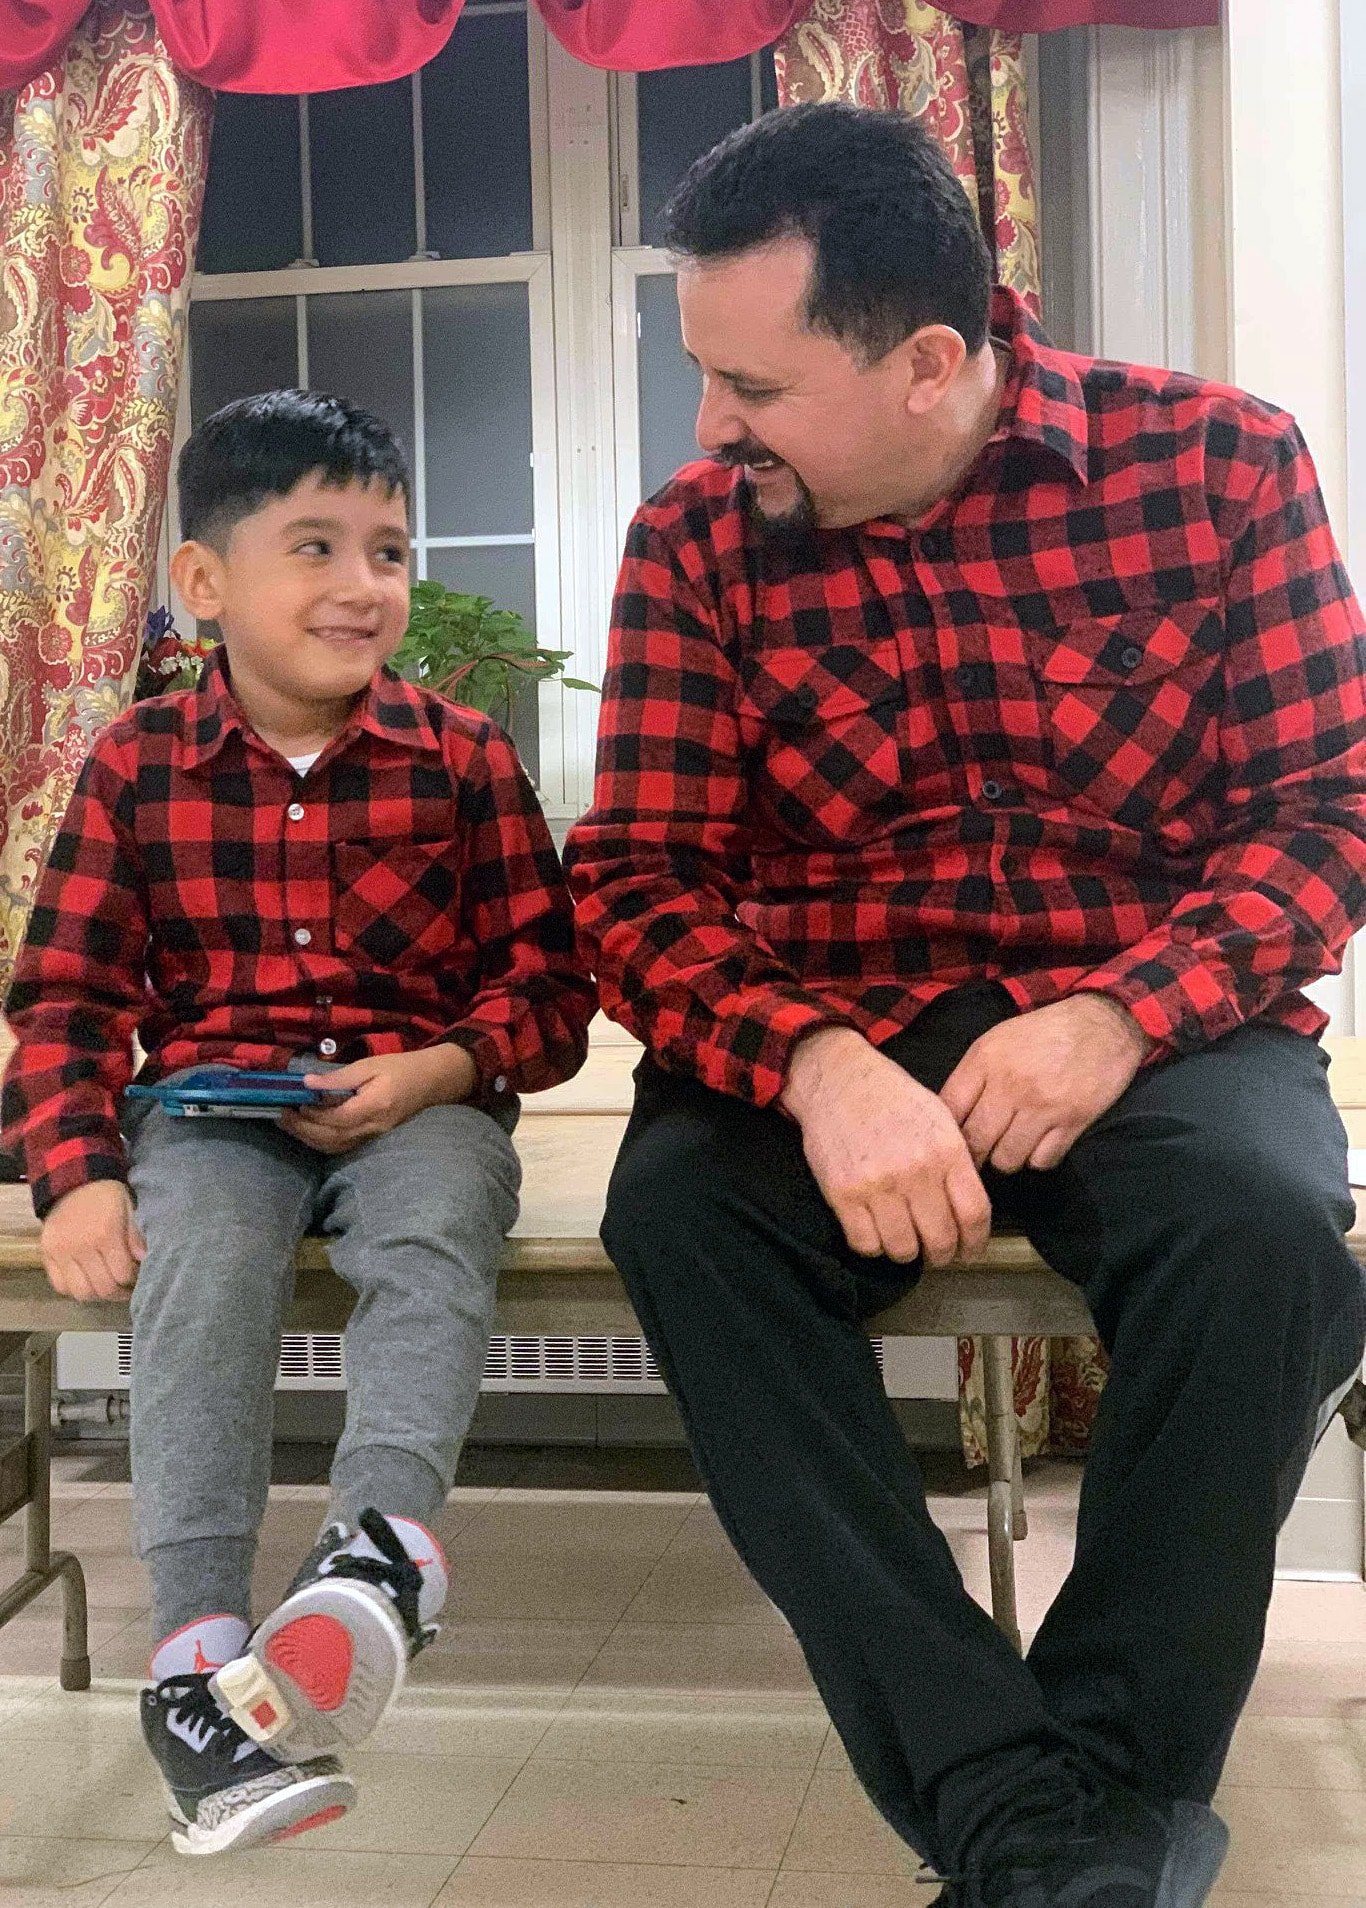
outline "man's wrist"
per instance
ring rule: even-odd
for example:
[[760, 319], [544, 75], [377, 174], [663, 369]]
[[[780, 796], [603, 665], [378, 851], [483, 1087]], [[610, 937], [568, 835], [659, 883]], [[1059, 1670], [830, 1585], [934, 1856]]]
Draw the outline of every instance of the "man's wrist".
[[1157, 1044], [1145, 1030], [1127, 1005], [1116, 997], [1096, 990], [1086, 990], [1071, 997], [1076, 1000], [1093, 1003], [1112, 1025], [1121, 1030], [1140, 1059], [1145, 1058]]
[[803, 1033], [795, 1044], [789, 1057], [784, 1084], [777, 1101], [781, 1108], [800, 1123], [813, 1100], [820, 1095], [831, 1065], [837, 1063], [841, 1053], [850, 1049], [854, 1042], [864, 1047], [868, 1044], [862, 1034], [849, 1026], [823, 1025]]

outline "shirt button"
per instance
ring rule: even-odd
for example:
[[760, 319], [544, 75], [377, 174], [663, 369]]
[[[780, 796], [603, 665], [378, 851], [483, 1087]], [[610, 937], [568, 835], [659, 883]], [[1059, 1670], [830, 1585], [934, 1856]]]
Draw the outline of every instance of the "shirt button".
[[508, 1090], [508, 1082], [506, 1076], [500, 1074], [494, 1080], [492, 1084], [495, 1093], [502, 1093]]
[[982, 791], [983, 797], [989, 802], [997, 802], [1002, 799], [1004, 792], [1002, 785], [994, 780], [989, 780], [983, 783]]
[[337, 1042], [331, 1038], [323, 1038], [319, 1044], [319, 1051], [322, 1056], [330, 1058], [337, 1053]]
[[952, 556], [953, 546], [951, 537], [946, 533], [938, 531], [931, 531], [924, 534], [921, 540], [921, 548], [924, 556], [931, 561], [946, 561]]
[[300, 928], [294, 931], [293, 938], [296, 944], [302, 947], [308, 946], [312, 939], [311, 931], [306, 928]]
[[288, 817], [291, 821], [297, 822], [304, 820], [306, 811], [302, 804], [295, 802], [290, 805], [287, 811]]
[[322, 1008], [327, 1008], [332, 1006], [334, 997], [318, 994], [316, 1004]]
[[1133, 671], [1142, 660], [1143, 651], [1135, 646], [1130, 645], [1122, 651], [1120, 658], [1121, 667], [1126, 671]]

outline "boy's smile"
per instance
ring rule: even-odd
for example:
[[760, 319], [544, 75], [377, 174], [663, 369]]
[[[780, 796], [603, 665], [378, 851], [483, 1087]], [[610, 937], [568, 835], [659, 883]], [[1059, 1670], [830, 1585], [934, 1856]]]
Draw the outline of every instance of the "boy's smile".
[[408, 529], [404, 496], [378, 482], [331, 482], [317, 470], [235, 523], [220, 548], [208, 541], [185, 543], [172, 559], [176, 585], [192, 614], [221, 625], [235, 697], [263, 739], [289, 753], [328, 740], [344, 723], [352, 705], [401, 642], [409, 616]]

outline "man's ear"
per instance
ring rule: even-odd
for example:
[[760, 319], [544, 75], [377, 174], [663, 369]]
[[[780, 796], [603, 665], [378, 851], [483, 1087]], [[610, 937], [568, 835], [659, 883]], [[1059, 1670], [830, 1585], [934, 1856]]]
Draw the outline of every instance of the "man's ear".
[[224, 600], [225, 568], [222, 556], [208, 543], [190, 540], [180, 544], [171, 557], [169, 567], [171, 581], [189, 613], [199, 622], [216, 622], [221, 614]]
[[923, 416], [938, 405], [950, 388], [968, 356], [965, 340], [957, 330], [945, 323], [923, 326], [897, 348], [903, 362], [906, 411], [913, 416]]

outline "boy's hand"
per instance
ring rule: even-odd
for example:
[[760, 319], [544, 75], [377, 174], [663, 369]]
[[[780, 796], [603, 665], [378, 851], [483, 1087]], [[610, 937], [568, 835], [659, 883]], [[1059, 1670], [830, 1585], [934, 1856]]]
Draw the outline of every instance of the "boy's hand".
[[431, 1105], [458, 1103], [467, 1099], [477, 1083], [477, 1070], [467, 1051], [451, 1043], [445, 1043], [415, 1052], [374, 1057], [322, 1074], [304, 1075], [305, 1084], [320, 1089], [355, 1089], [345, 1101], [285, 1111], [279, 1123], [283, 1129], [317, 1151], [340, 1154], [397, 1126]]
[[138, 1267], [147, 1252], [146, 1242], [134, 1218], [133, 1202], [127, 1186], [116, 1180], [99, 1180], [79, 1186], [61, 1197], [49, 1211], [40, 1233], [40, 1250], [49, 1282], [58, 1293], [83, 1302], [122, 1299], [136, 1281]]

